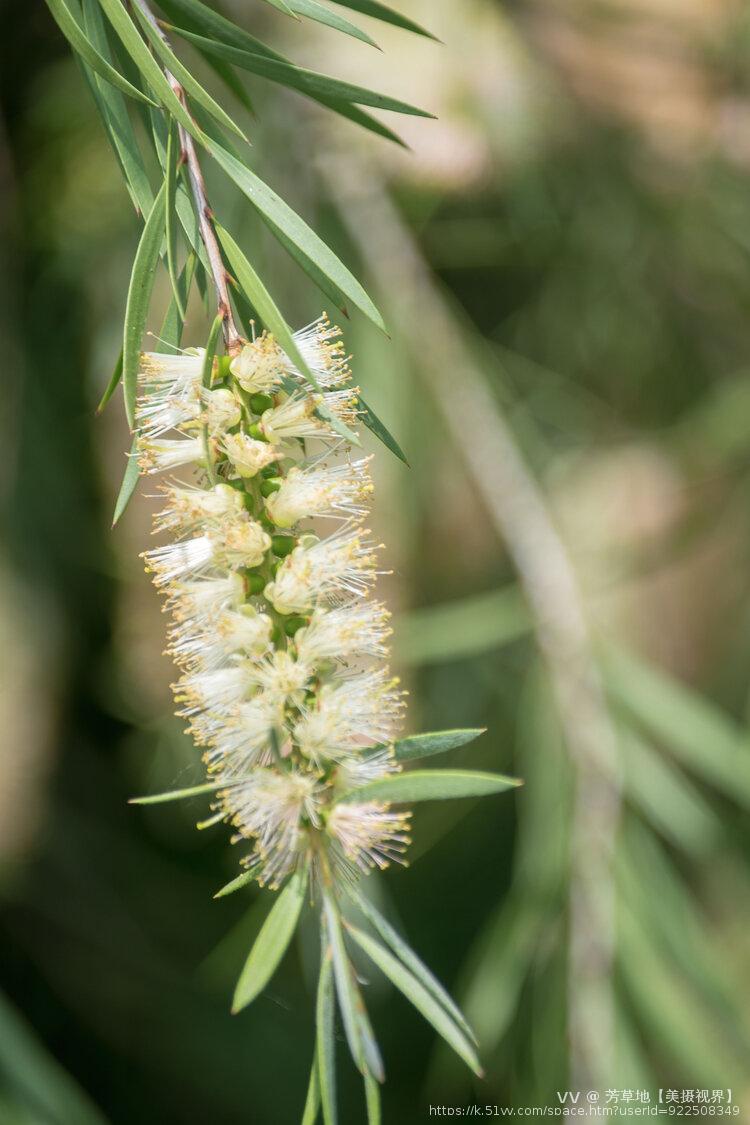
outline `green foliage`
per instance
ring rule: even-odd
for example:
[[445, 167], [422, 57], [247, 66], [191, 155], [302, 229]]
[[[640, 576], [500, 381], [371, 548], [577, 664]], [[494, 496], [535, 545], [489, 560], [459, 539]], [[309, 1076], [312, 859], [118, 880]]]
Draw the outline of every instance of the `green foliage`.
[[251, 1003], [265, 987], [275, 971], [285, 952], [295, 931], [305, 898], [308, 879], [307, 869], [303, 869], [294, 874], [279, 894], [253, 945], [236, 986], [231, 1010], [236, 1013]]

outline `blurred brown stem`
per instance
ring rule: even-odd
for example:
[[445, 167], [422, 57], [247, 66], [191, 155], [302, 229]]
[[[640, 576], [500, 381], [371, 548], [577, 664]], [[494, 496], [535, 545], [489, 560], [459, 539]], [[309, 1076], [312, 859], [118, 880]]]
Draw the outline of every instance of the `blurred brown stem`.
[[[207, 254], [216, 295], [218, 310], [222, 315], [224, 340], [229, 354], [236, 354], [240, 349], [243, 339], [234, 320], [229, 292], [227, 275], [213, 223], [213, 215], [207, 197], [204, 178], [193, 139], [184, 127], [178, 124], [178, 134], [187, 169], [201, 236]], [[132, 0], [144, 17], [163, 41], [171, 48], [168, 38], [145, 0]], [[183, 87], [165, 66], [164, 72], [175, 94], [187, 109], [187, 101]]]
[[569, 913], [569, 985], [570, 1081], [576, 1089], [602, 1088], [613, 1080], [614, 1048], [613, 960], [615, 935], [614, 920], [613, 855], [620, 803], [616, 735], [610, 718], [573, 567], [541, 493], [465, 339], [458, 318], [427, 267], [409, 230], [400, 218], [373, 166], [365, 170], [344, 160], [324, 170], [330, 191], [340, 200], [343, 217], [382, 293], [397, 295], [389, 310], [420, 368], [429, 372], [426, 382], [498, 534], [507, 545], [535, 619], [536, 636], [552, 682], [564, 736], [576, 776], [573, 819]]

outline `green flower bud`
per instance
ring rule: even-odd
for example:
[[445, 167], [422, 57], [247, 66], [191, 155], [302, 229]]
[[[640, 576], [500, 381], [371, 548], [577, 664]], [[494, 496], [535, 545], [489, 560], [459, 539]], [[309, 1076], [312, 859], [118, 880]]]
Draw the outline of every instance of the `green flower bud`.
[[249, 435], [256, 440], [262, 441], [266, 441], [268, 440], [262, 430], [259, 423], [252, 423], [248, 428]]
[[289, 616], [284, 623], [284, 630], [288, 637], [293, 637], [298, 630], [306, 626], [309, 622], [308, 618], [300, 616]]
[[254, 413], [260, 415], [273, 406], [273, 398], [267, 394], [257, 393], [253, 393], [249, 399], [250, 407]]
[[245, 570], [243, 576], [247, 593], [249, 596], [258, 595], [263, 591], [266, 583], [264, 578], [260, 573], [249, 570]]
[[263, 497], [267, 497], [281, 488], [282, 478], [278, 477], [270, 477], [262, 481], [260, 488], [261, 493]]
[[296, 539], [291, 536], [276, 535], [272, 537], [272, 549], [274, 554], [280, 558], [290, 555], [296, 545]]

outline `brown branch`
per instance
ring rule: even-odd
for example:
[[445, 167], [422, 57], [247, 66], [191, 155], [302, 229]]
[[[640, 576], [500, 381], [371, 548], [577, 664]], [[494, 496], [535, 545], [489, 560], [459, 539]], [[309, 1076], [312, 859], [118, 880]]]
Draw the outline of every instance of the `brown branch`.
[[[223, 319], [223, 334], [228, 354], [236, 354], [241, 348], [244, 338], [238, 329], [233, 315], [228, 286], [228, 278], [214, 226], [214, 216], [208, 201], [204, 179], [193, 138], [182, 125], [178, 124], [178, 133], [182, 155], [188, 170], [188, 175], [201, 238], [207, 254], [219, 312]], [[143, 16], [167, 46], [171, 45], [159, 22], [154, 15], [146, 0], [132, 0]], [[188, 106], [184, 89], [168, 68], [164, 67], [164, 72], [175, 94], [187, 110]]]

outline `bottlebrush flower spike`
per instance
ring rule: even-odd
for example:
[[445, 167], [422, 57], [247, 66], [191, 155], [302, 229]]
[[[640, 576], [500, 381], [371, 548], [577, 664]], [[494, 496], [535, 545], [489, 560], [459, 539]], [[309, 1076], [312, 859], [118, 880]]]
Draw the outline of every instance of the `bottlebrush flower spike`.
[[[405, 862], [411, 813], [393, 809], [379, 791], [399, 781], [400, 765], [394, 749], [405, 711], [405, 695], [387, 669], [389, 613], [371, 594], [379, 573], [377, 545], [363, 525], [372, 491], [369, 456], [353, 460], [351, 446], [333, 429], [331, 416], [355, 426], [360, 405], [337, 329], [323, 316], [295, 335], [295, 344], [323, 390], [313, 390], [268, 332], [208, 369], [201, 348], [176, 356], [144, 355], [138, 380], [136, 460], [145, 474], [192, 466], [192, 478], [163, 482], [153, 530], [170, 538], [142, 555], [172, 619], [167, 649], [182, 672], [174, 687], [177, 710], [200, 748], [213, 796], [212, 815], [201, 827], [225, 821], [233, 828], [232, 842], [250, 847], [240, 859], [245, 871], [226, 891], [250, 879], [273, 889], [285, 886], [273, 911], [300, 910], [305, 888], [322, 907], [324, 942], [337, 961], [337, 990], [353, 1057], [369, 1078], [383, 1076], [364, 1007], [347, 1007], [358, 987], [345, 951], [342, 898], [356, 896], [358, 879], [372, 869]], [[478, 1072], [473, 1047], [459, 1026], [452, 1026], [449, 1040]], [[332, 532], [320, 539], [312, 520], [336, 521]], [[422, 965], [421, 982], [443, 997], [442, 988]], [[243, 973], [235, 999], [235, 1010], [247, 1002]]]

